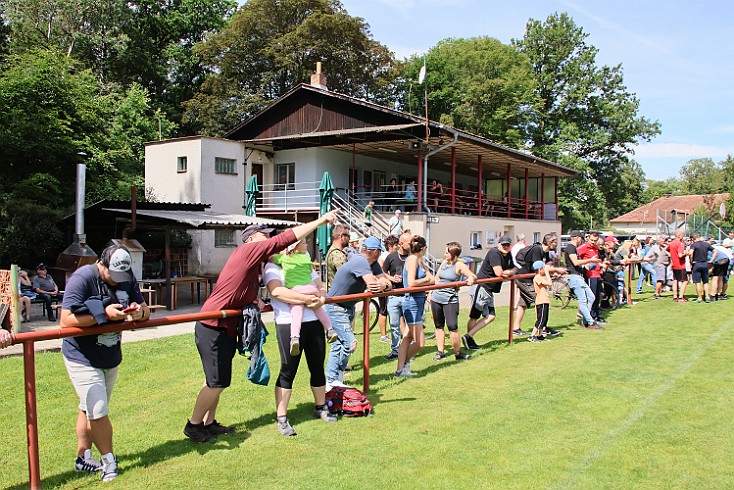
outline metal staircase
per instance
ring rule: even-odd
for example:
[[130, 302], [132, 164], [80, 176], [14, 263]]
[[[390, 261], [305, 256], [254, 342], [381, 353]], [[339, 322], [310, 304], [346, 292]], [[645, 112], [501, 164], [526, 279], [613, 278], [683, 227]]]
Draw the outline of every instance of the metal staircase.
[[[389, 221], [376, 212], [372, 213], [372, 227], [368, 227], [364, 219], [364, 207], [360, 203], [360, 199], [355, 198], [354, 194], [347, 190], [343, 192], [338, 191], [334, 193], [332, 201], [333, 208], [339, 210], [338, 218], [337, 219], [338, 223], [346, 226], [364, 236], [374, 236], [382, 240], [389, 234]], [[439, 261], [427, 251], [425, 258], [426, 264], [433, 274], [437, 269]]]

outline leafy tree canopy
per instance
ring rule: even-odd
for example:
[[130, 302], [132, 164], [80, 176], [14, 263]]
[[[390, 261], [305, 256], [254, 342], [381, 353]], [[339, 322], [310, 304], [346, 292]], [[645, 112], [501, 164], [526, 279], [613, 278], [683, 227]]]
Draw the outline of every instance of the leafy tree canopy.
[[390, 88], [389, 77], [394, 65], [392, 55], [387, 48], [372, 39], [368, 26], [363, 19], [349, 16], [339, 1], [331, 0], [250, 0], [232, 17], [231, 23], [220, 32], [197, 46], [194, 52], [211, 74], [204, 83], [200, 92], [187, 102], [184, 123], [198, 127], [204, 134], [220, 135], [298, 84], [309, 81], [317, 61], [323, 62], [330, 90], [375, 101], [383, 101]]

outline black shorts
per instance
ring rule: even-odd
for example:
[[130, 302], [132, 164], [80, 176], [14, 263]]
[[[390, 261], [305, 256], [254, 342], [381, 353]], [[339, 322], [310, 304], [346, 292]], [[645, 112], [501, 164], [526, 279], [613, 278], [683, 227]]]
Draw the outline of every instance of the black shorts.
[[533, 283], [532, 282], [528, 283], [523, 281], [516, 281], [519, 293], [519, 297], [518, 306], [520, 307], [527, 308], [534, 304], [536, 299], [536, 295]]
[[697, 284], [699, 283], [708, 284], [709, 274], [709, 266], [708, 262], [701, 262], [699, 263], [694, 263], [692, 269], [692, 274], [693, 282]]
[[688, 281], [687, 272], [685, 269], [673, 269], [673, 276], [674, 280], [681, 282], [686, 282]]
[[203, 324], [197, 321], [195, 325], [195, 340], [198, 351], [201, 358], [206, 380], [206, 385], [211, 388], [226, 388], [230, 386], [232, 374], [232, 362], [236, 348], [236, 339], [230, 337], [225, 329], [214, 328]]
[[449, 331], [454, 331], [458, 330], [458, 324], [459, 304], [458, 302], [454, 303], [442, 304], [431, 301], [431, 309], [433, 316], [434, 324], [437, 329], [443, 329], [446, 324]]
[[387, 316], [387, 297], [383, 296], [378, 298], [379, 311], [378, 314], [383, 316]]
[[713, 269], [712, 276], [717, 277], [724, 277], [728, 271], [729, 263], [727, 262], [721, 265], [717, 263], [715, 263]]

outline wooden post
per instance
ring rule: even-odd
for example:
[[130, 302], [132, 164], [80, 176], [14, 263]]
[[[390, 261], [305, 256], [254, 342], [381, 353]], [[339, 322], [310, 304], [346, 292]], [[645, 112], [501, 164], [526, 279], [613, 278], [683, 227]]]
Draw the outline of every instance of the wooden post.
[[422, 212], [422, 207], [423, 185], [423, 166], [422, 151], [418, 151], [418, 175], [416, 184], [417, 186], [417, 212]]
[[507, 212], [506, 214], [507, 218], [511, 218], [511, 172], [512, 168], [511, 163], [507, 163], [507, 183], [506, 204]]
[[478, 216], [482, 216], [483, 190], [483, 179], [482, 156], [481, 154], [477, 156], [478, 170]]
[[555, 220], [558, 220], [558, 211], [559, 213], [558, 206], [558, 176], [554, 177], [554, 189], [555, 209]]
[[456, 149], [453, 145], [451, 148], [451, 215], [455, 214], [456, 198]]
[[527, 220], [529, 216], [529, 210], [528, 189], [528, 176], [529, 174], [527, 166], [525, 169], [524, 176], [524, 185], [525, 207], [525, 219]]
[[515, 297], [515, 282], [514, 278], [510, 278], [509, 283], [510, 290], [509, 311], [508, 339], [508, 341], [511, 345], [513, 342], [513, 331], [514, 319], [515, 311], [514, 313]]
[[541, 175], [541, 193], [540, 197], [541, 211], [541, 220], [545, 220], [545, 209], [544, 205], [545, 189], [545, 176], [543, 172]]
[[369, 392], [370, 380], [369, 367], [370, 369], [369, 356], [369, 315], [370, 299], [366, 297], [363, 301], [363, 393], [367, 394]]

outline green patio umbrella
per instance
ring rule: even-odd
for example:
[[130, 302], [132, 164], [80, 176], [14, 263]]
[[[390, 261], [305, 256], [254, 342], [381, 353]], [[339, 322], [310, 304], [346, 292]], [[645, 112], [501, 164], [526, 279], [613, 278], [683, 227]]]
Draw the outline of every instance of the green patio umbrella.
[[247, 185], [246, 190], [245, 216], [256, 216], [256, 201], [259, 194], [259, 190], [256, 176], [252, 175]]
[[[330, 176], [328, 172], [324, 172], [322, 180], [319, 189], [319, 210], [321, 216], [331, 210], [332, 197], [335, 189]], [[317, 244], [322, 257], [325, 257], [331, 244], [331, 233], [328, 225], [323, 225], [318, 228], [316, 236], [317, 240]]]

